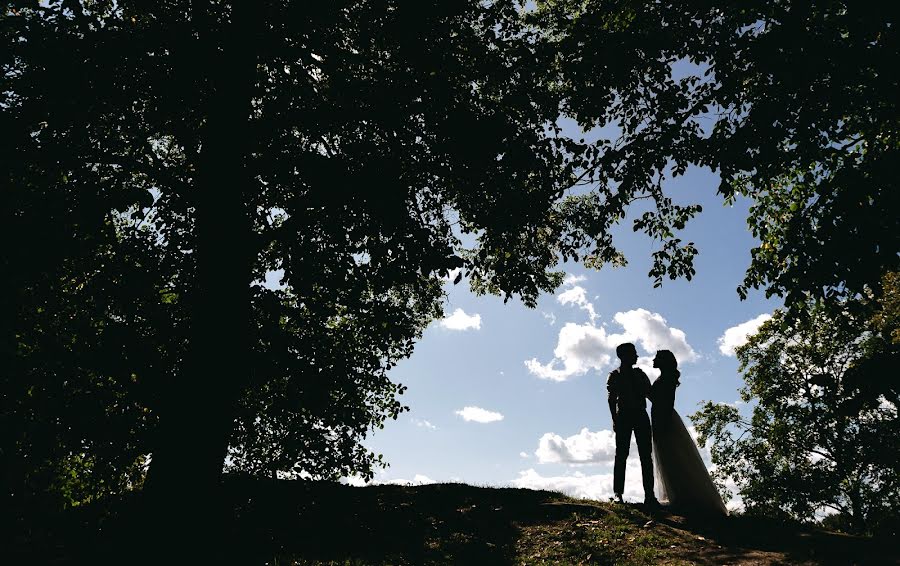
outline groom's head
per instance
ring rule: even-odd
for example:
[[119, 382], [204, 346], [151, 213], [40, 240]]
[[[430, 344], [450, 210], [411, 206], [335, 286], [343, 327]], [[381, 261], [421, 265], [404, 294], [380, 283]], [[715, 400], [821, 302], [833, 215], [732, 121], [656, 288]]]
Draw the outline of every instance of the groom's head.
[[616, 351], [617, 356], [623, 366], [630, 367], [636, 363], [638, 358], [635, 346], [631, 343], [624, 343], [617, 346]]

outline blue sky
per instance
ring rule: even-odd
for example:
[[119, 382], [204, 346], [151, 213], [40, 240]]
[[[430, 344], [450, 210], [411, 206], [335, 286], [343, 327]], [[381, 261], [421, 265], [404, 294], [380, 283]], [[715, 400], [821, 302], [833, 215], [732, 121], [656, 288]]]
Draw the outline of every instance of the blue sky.
[[[391, 378], [409, 387], [402, 401], [412, 409], [371, 436], [365, 444], [385, 456], [391, 467], [375, 476], [378, 482], [460, 481], [480, 485], [510, 485], [560, 489], [579, 496], [602, 498], [611, 496], [611, 421], [606, 400], [605, 379], [617, 362], [611, 349], [622, 338], [636, 341], [640, 356], [653, 356], [657, 348], [671, 349], [681, 358], [682, 384], [677, 391], [676, 408], [685, 419], [704, 400], [735, 403], [741, 383], [735, 358], [720, 351], [727, 331], [775, 310], [781, 303], [756, 291], [742, 302], [736, 292], [756, 242], [746, 228], [747, 201], [727, 207], [715, 193], [719, 178], [710, 171], [692, 167], [684, 176], [668, 181], [667, 190], [680, 201], [702, 203], [704, 210], [685, 228], [682, 237], [698, 244], [697, 273], [693, 281], [667, 281], [656, 290], [647, 274], [657, 242], [631, 232], [628, 218], [617, 243], [629, 259], [629, 266], [592, 271], [572, 262], [562, 266], [571, 277], [556, 294], [543, 296], [534, 310], [517, 302], [473, 295], [464, 281], [457, 285], [447, 283], [446, 320], [433, 322], [411, 356], [392, 371]], [[641, 499], [636, 450], [631, 451], [625, 499]], [[742, 330], [728, 331], [728, 344], [740, 339]], [[613, 358], [605, 364], [604, 353]]]

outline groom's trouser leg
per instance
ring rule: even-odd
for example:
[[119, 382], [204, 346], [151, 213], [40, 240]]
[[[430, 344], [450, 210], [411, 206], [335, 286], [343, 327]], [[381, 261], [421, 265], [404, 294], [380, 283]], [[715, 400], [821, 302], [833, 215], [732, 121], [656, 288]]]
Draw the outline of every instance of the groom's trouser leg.
[[633, 425], [632, 420], [629, 416], [620, 414], [617, 420], [616, 427], [616, 445], [614, 465], [614, 493], [620, 495], [624, 493], [625, 471], [627, 458], [629, 454]]
[[641, 411], [635, 416], [633, 424], [635, 437], [641, 465], [644, 492], [646, 498], [650, 498], [654, 497], [654, 477], [652, 455], [652, 436], [650, 420], [645, 411]]

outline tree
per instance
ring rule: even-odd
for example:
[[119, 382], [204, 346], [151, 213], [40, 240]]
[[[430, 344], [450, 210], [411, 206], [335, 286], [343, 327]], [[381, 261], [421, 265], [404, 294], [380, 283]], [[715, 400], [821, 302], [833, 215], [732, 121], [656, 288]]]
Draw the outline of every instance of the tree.
[[[106, 458], [117, 483], [140, 455], [152, 454], [147, 486], [167, 521], [178, 507], [176, 525], [205, 525], [217, 500], [213, 493], [230, 445], [239, 465], [266, 472], [291, 464], [328, 478], [372, 463], [358, 448], [359, 435], [401, 410], [384, 371], [405, 354], [436, 309], [440, 278], [460, 267], [476, 290], [520, 297], [528, 304], [562, 280], [552, 269], [561, 258], [591, 255], [596, 266], [617, 258], [598, 210], [557, 203], [577, 167], [555, 123], [559, 109], [540, 36], [523, 25], [513, 3], [353, 2], [301, 7], [291, 3], [167, 2], [155, 3], [65, 1], [10, 7], [4, 26], [3, 120], [12, 163], [6, 180], [12, 191], [3, 224], [25, 244], [4, 260], [4, 309], [12, 321], [4, 341], [4, 431], [36, 414], [43, 434], [8, 434], [3, 457], [12, 461], [26, 451], [42, 461], [25, 465], [24, 474], [45, 465], [52, 476], [72, 457]], [[127, 425], [104, 432], [110, 407], [126, 407]], [[266, 290], [254, 283], [280, 269], [285, 290]]]
[[[682, 1], [660, 3], [558, 0], [539, 2], [534, 17], [557, 53], [564, 110], [586, 130], [599, 128], [616, 133], [581, 147], [585, 166], [584, 181], [592, 186], [590, 195], [615, 217], [624, 215], [622, 205], [636, 198], [652, 198], [658, 203], [669, 203], [661, 187], [666, 176], [682, 174], [690, 163], [710, 168], [721, 176], [720, 192], [728, 204], [739, 195], [753, 199], [748, 225], [761, 244], [751, 251], [752, 261], [738, 292], [744, 297], [750, 288], [765, 288], [767, 295], [784, 296], [789, 306], [803, 303], [807, 295], [852, 297], [877, 286], [884, 270], [896, 270], [900, 261], [900, 218], [884, 211], [898, 209], [900, 192], [891, 166], [900, 152], [895, 70], [900, 64], [897, 9], [844, 1], [815, 3], [786, 0], [723, 4]], [[660, 216], [651, 214], [636, 221], [634, 227], [655, 229]], [[662, 226], [682, 223], [671, 219]]]
[[254, 287], [254, 310], [257, 333], [254, 341], [251, 383], [239, 401], [229, 446], [230, 471], [278, 477], [279, 472], [289, 475], [335, 480], [355, 474], [371, 480], [374, 465], [383, 464], [381, 457], [363, 448], [361, 443], [370, 429], [383, 427], [384, 421], [407, 409], [396, 398], [405, 388], [388, 380], [387, 371], [400, 359], [409, 356], [425, 325], [441, 313], [441, 282], [424, 278], [417, 285], [396, 285], [377, 293], [366, 287], [348, 289], [331, 304], [322, 301], [313, 308], [302, 304], [288, 291]]
[[[33, 237], [10, 259], [7, 272], [20, 276], [10, 282], [11, 348], [4, 351], [4, 433], [5, 485], [17, 493], [46, 493], [48, 484], [69, 473], [71, 461], [98, 463], [79, 482], [86, 493], [69, 495], [70, 503], [115, 491], [135, 482], [133, 463], [152, 452], [158, 462], [165, 445], [159, 415], [193, 411], [200, 422], [221, 393], [213, 386], [207, 391], [179, 391], [197, 334], [191, 331], [192, 316], [198, 309], [196, 235], [191, 174], [198, 160], [199, 132], [190, 129], [191, 109], [177, 105], [187, 92], [165, 89], [166, 70], [152, 49], [156, 41], [171, 39], [163, 26], [153, 33], [139, 27], [138, 18], [162, 15], [177, 20], [178, 10], [143, 15], [125, 5], [67, 4], [18, 11], [7, 30], [10, 45], [4, 118], [10, 125], [10, 145], [23, 159], [8, 174], [13, 194], [8, 218], [11, 234], [32, 234], [44, 220], [50, 229]], [[283, 260], [274, 250], [273, 234], [285, 235], [286, 213], [269, 214], [270, 206], [258, 220], [270, 233], [253, 244], [257, 260], [247, 276], [247, 295], [252, 304], [252, 329], [243, 332], [249, 355], [219, 342], [209, 370], [218, 362], [248, 369], [236, 389], [242, 393], [240, 412], [228, 414], [230, 440], [243, 470], [302, 467], [302, 471], [327, 478], [352, 472], [369, 475], [376, 458], [357, 445], [368, 430], [404, 409], [393, 396], [403, 388], [387, 381], [385, 370], [411, 350], [413, 340], [439, 311], [440, 284], [430, 269], [398, 280], [395, 264], [368, 262], [353, 274], [343, 272], [366, 248], [351, 241], [327, 215], [304, 226], [294, 219], [294, 230], [310, 232], [284, 252], [300, 255], [310, 263], [294, 268], [292, 290], [269, 291], [249, 283]], [[253, 421], [276, 406], [290, 430], [290, 441], [266, 437]], [[174, 127], [188, 146], [153, 129]], [[82, 69], [65, 91], [58, 88], [71, 69]], [[193, 83], [177, 72], [176, 85], [189, 90]], [[190, 484], [190, 460], [178, 463]], [[123, 49], [112, 54], [107, 47], [111, 40]], [[318, 270], [298, 286], [303, 271]], [[122, 413], [121, 422], [110, 422], [111, 412]], [[221, 350], [237, 354], [231, 360], [220, 355]], [[16, 506], [29, 508], [32, 499]]]
[[749, 418], [734, 406], [707, 402], [693, 417], [703, 445], [709, 440], [718, 479], [733, 478], [748, 512], [811, 521], [820, 512], [836, 513], [853, 531], [896, 535], [896, 519], [900, 504], [900, 469], [897, 410], [900, 399], [894, 377], [900, 356], [888, 330], [874, 326], [872, 315], [884, 306], [877, 301], [859, 302], [810, 303], [804, 317], [793, 317], [779, 310], [737, 353], [745, 381], [740, 398], [751, 407]]
[[[152, 232], [124, 222], [116, 230], [119, 239], [67, 268], [57, 280], [34, 282], [22, 292], [17, 331], [19, 350], [13, 379], [5, 381], [4, 454], [8, 459], [3, 484], [7, 510], [46, 513], [58, 505], [73, 506], [141, 486], [147, 453], [152, 453], [164, 378], [177, 373], [190, 339], [182, 284], [173, 282], [188, 274], [168, 263]], [[400, 358], [408, 355], [425, 324], [440, 312], [440, 282], [424, 281], [421, 287], [395, 286], [378, 295], [362, 287], [311, 309], [298, 304], [290, 292], [254, 285], [250, 377], [240, 400], [230, 439], [231, 471], [271, 475], [275, 470], [332, 479], [351, 474], [369, 476], [381, 459], [359, 445], [367, 432], [405, 409], [395, 397], [403, 388], [387, 380], [386, 371]]]
[[[147, 406], [159, 424], [151, 436], [150, 483], [190, 500], [218, 478], [236, 415], [242, 414], [237, 445], [258, 433], [237, 406], [275, 409], [279, 395], [298, 403], [297, 391], [320, 391], [320, 386], [295, 385], [325, 371], [371, 376], [372, 355], [359, 362], [366, 370], [339, 365], [338, 356], [312, 355], [319, 339], [335, 350], [343, 345], [334, 328], [351, 329], [359, 346], [380, 324], [388, 338], [376, 356], [387, 366], [406, 352], [427, 318], [434, 315], [435, 282], [454, 268], [462, 268], [475, 290], [519, 297], [532, 306], [538, 293], [556, 288], [562, 276], [551, 269], [563, 258], [585, 258], [594, 266], [622, 261], [608, 233], [619, 216], [602, 202], [575, 196], [560, 201], [581, 163], [570, 158], [581, 145], [561, 135], [553, 52], [511, 3], [350, 2], [306, 9], [280, 1], [248, 6], [203, 0], [157, 4], [66, 1], [12, 8], [4, 37], [11, 48], [4, 63], [4, 119], [11, 124], [10, 147], [21, 159], [8, 178], [15, 190], [10, 222], [25, 234], [44, 201], [50, 202], [52, 237], [10, 261], [10, 270], [23, 275], [10, 285], [12, 297], [43, 277], [52, 282], [40, 294], [60, 293], [56, 285], [110, 269], [115, 262], [91, 264], [101, 249], [138, 237], [149, 247], [145, 258], [131, 261], [132, 275], [148, 261], [159, 265], [138, 284], [177, 329], [173, 343], [158, 346], [169, 358], [146, 369]], [[674, 245], [668, 225], [681, 226], [693, 212], [662, 200], [660, 219], [647, 222], [649, 232], [679, 254], [657, 256], [657, 277], [690, 274], [691, 248]], [[274, 334], [285, 357], [259, 371], [251, 364], [251, 344], [271, 349]], [[252, 283], [274, 270], [283, 270], [284, 292], [264, 292]], [[271, 387], [273, 398], [241, 397], [258, 375]], [[363, 395], [349, 376], [337, 391]], [[118, 279], [126, 298], [134, 280]], [[25, 304], [17, 313], [20, 325], [28, 325]], [[379, 410], [393, 415], [397, 407], [386, 400]], [[288, 358], [307, 351], [306, 365]], [[99, 309], [85, 320], [105, 320]]]

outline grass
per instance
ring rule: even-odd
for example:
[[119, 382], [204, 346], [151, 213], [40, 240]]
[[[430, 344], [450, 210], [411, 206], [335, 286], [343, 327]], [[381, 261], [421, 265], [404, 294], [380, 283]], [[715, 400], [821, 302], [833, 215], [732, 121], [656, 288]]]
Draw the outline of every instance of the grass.
[[[463, 484], [439, 484], [413, 487], [388, 485], [359, 488], [330, 483], [263, 480], [232, 480], [226, 484], [224, 506], [234, 510], [227, 527], [228, 556], [233, 563], [286, 566], [397, 564], [519, 564], [526, 565], [591, 564], [652, 565], [725, 564], [899, 564], [900, 556], [893, 548], [873, 540], [736, 517], [705, 522], [661, 511], [650, 512], [641, 506], [573, 499], [553, 492], [503, 488], [476, 487]], [[53, 531], [32, 540], [19, 541], [8, 563], [49, 564], [117, 562], [115, 549], [140, 547], [141, 539], [135, 540], [127, 516], [140, 514], [135, 502], [113, 502], [111, 508], [75, 511]]]

